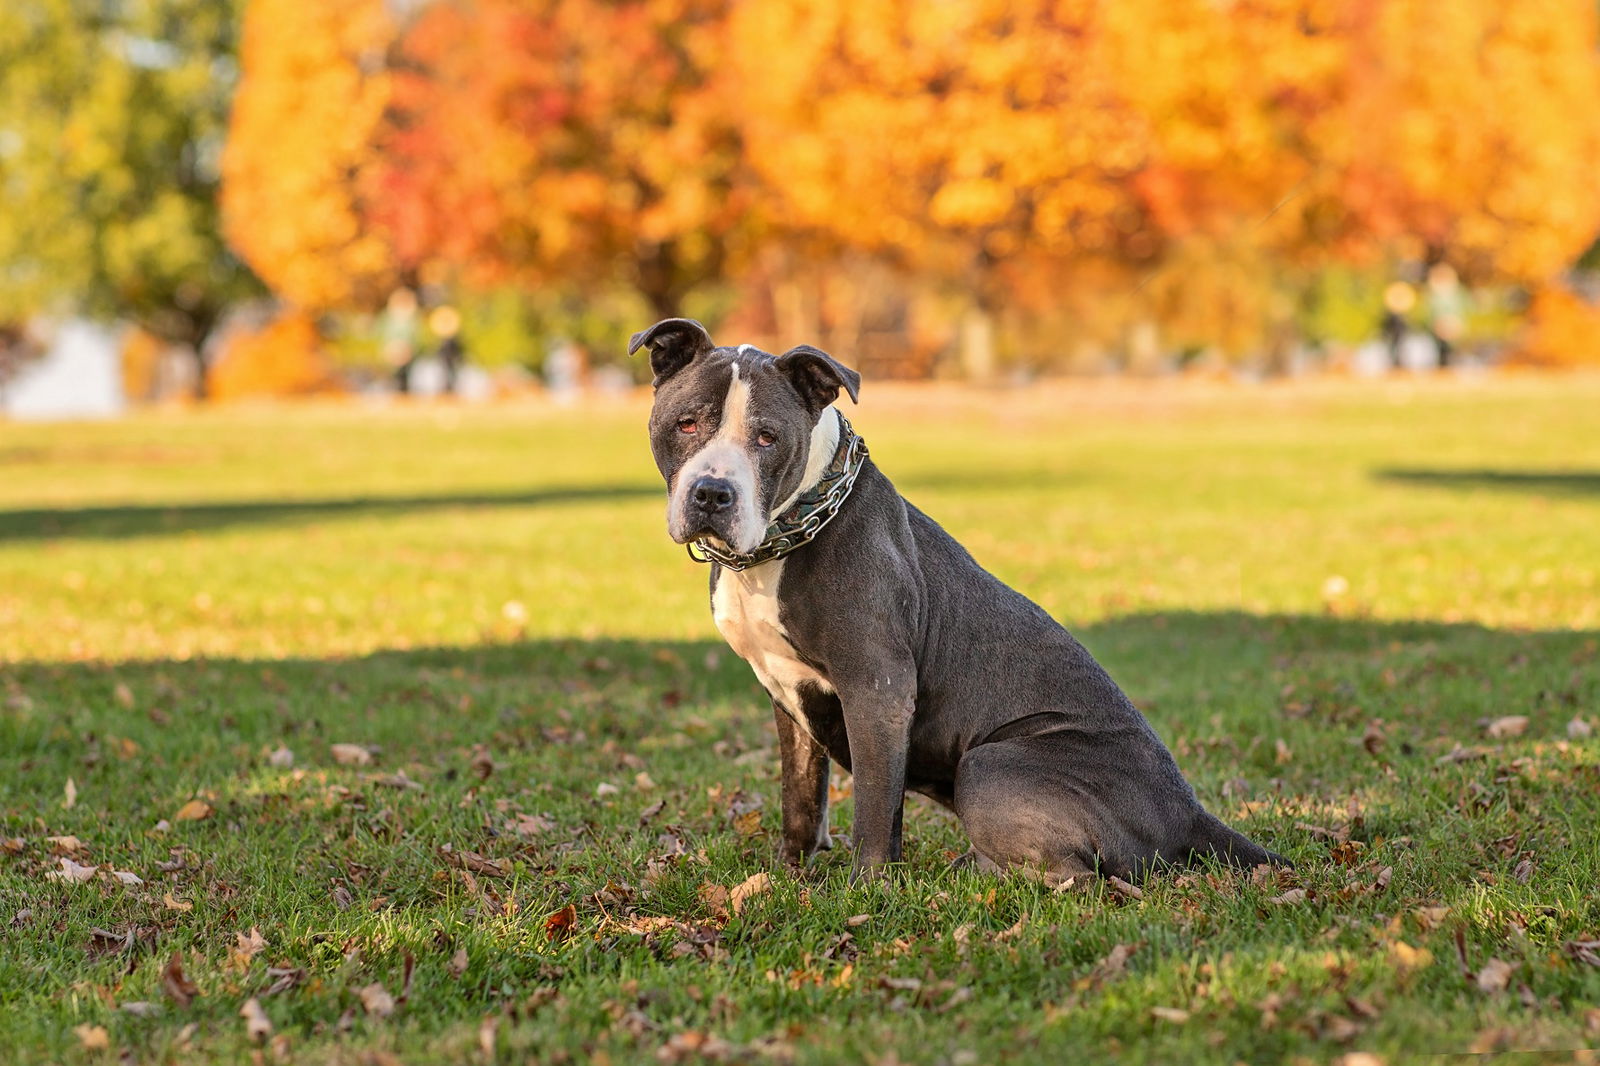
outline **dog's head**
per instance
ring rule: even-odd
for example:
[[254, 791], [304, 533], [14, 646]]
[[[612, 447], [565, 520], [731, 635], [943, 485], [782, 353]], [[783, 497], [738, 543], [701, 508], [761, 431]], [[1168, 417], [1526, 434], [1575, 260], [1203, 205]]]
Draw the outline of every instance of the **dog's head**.
[[819, 477], [833, 456], [839, 437], [838, 417], [828, 411], [841, 389], [857, 400], [860, 376], [820, 350], [802, 345], [776, 356], [750, 346], [716, 347], [704, 326], [692, 320], [677, 318], [662, 321], [632, 337], [628, 352], [649, 348], [655, 397], [649, 430], [654, 458], [669, 486], [668, 533], [677, 543], [711, 537], [737, 552], [749, 552], [760, 544], [773, 516], [785, 510], [796, 495]]

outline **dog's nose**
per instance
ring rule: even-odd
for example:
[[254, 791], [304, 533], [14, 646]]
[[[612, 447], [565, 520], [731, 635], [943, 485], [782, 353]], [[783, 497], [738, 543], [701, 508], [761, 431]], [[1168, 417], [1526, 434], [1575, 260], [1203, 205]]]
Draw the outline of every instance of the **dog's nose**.
[[711, 477], [700, 477], [691, 486], [690, 495], [696, 506], [704, 513], [713, 514], [723, 511], [732, 506], [735, 496], [734, 487], [728, 480]]

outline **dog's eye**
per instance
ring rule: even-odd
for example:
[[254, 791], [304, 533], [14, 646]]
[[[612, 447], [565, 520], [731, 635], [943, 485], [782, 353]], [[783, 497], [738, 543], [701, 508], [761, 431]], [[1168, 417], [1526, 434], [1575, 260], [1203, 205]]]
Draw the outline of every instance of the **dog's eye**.
[[677, 420], [677, 427], [681, 433], [693, 435], [697, 432], [697, 420], [692, 417], [684, 417]]
[[760, 431], [756, 437], [756, 441], [759, 446], [764, 448], [770, 447], [775, 443], [776, 439], [775, 435], [767, 431]]

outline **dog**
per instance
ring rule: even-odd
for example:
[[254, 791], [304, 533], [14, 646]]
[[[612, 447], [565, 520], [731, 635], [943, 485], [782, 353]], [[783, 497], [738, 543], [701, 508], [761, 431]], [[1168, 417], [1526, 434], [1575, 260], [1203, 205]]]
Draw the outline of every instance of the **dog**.
[[861, 377], [826, 353], [805, 344], [775, 356], [748, 345], [718, 348], [700, 322], [673, 317], [632, 336], [628, 351], [648, 348], [655, 392], [648, 430], [654, 459], [668, 485], [667, 533], [696, 559], [710, 563], [711, 611], [720, 634], [751, 667], [772, 700], [782, 762], [782, 861], [799, 865], [832, 844], [827, 821], [830, 758], [854, 774], [853, 880], [876, 876], [901, 859], [904, 793], [917, 792], [954, 811], [973, 844], [961, 862], [994, 872], [1018, 867], [1056, 885], [1084, 874], [1139, 879], [1155, 869], [1208, 856], [1239, 868], [1288, 862], [1235, 831], [1204, 809], [1153, 728], [1088, 651], [1041, 608], [988, 573], [945, 530], [901, 497], [834, 403], [842, 391], [857, 401]]

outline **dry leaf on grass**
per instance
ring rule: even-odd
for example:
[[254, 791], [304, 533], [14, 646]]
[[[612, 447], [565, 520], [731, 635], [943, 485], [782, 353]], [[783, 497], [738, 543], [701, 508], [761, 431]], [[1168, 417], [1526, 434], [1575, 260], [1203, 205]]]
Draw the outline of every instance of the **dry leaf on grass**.
[[1304, 902], [1307, 897], [1307, 893], [1304, 889], [1294, 888], [1286, 891], [1280, 895], [1269, 898], [1268, 902], [1277, 905], [1294, 905]]
[[1403, 973], [1425, 968], [1433, 962], [1433, 954], [1426, 948], [1415, 948], [1403, 941], [1396, 941], [1389, 946], [1389, 956], [1396, 969]]
[[749, 900], [770, 890], [772, 883], [770, 875], [764, 871], [752, 875], [729, 892], [728, 898], [732, 912], [738, 915]]
[[381, 983], [374, 982], [357, 990], [365, 1013], [380, 1018], [388, 1018], [393, 1014], [396, 1004], [394, 999]]
[[114, 877], [123, 884], [133, 886], [142, 885], [144, 882], [142, 878], [132, 872], [113, 870], [112, 872]]
[[74, 1027], [73, 1032], [78, 1038], [83, 1049], [87, 1051], [101, 1051], [108, 1050], [110, 1046], [108, 1031], [102, 1026], [84, 1024]]
[[1110, 887], [1118, 894], [1134, 900], [1142, 900], [1144, 896], [1143, 890], [1136, 886], [1116, 876], [1109, 876], [1107, 880]]
[[1529, 722], [1528, 716], [1503, 716], [1490, 721], [1487, 725], [1485, 731], [1489, 737], [1499, 739], [1520, 736], [1525, 732]]
[[71, 810], [76, 805], [78, 790], [73, 778], [69, 777], [65, 781], [64, 791], [63, 808]]
[[1506, 989], [1517, 966], [1496, 958], [1491, 958], [1480, 969], [1476, 977], [1476, 986], [1485, 993], [1498, 993]]
[[497, 1033], [499, 1022], [499, 1014], [488, 1014], [482, 1019], [478, 1028], [477, 1036], [479, 1048], [486, 1061], [493, 1061], [495, 1057], [497, 1041]]
[[1160, 1006], [1150, 1008], [1150, 1013], [1154, 1018], [1176, 1024], [1186, 1023], [1190, 1017], [1190, 1012], [1184, 1009]]
[[366, 747], [358, 744], [340, 743], [330, 745], [330, 752], [336, 763], [343, 765], [363, 766], [370, 765], [373, 761], [372, 752]]
[[74, 854], [83, 848], [83, 842], [73, 834], [63, 836], [52, 836], [46, 838], [53, 852], [59, 855]]
[[1593, 735], [1593, 726], [1588, 720], [1580, 716], [1576, 716], [1568, 722], [1566, 729], [1567, 736], [1571, 739], [1585, 739]]
[[167, 909], [174, 910], [182, 913], [186, 913], [192, 911], [194, 907], [193, 903], [181, 900], [176, 898], [168, 891], [164, 896], [164, 904]]
[[261, 1043], [273, 1032], [273, 1025], [256, 997], [250, 997], [242, 1006], [239, 1013], [245, 1021], [247, 1038], [253, 1043]]
[[268, 754], [267, 760], [270, 767], [281, 769], [291, 768], [295, 760], [293, 752], [286, 747], [280, 746]]
[[98, 867], [81, 865], [64, 856], [59, 859], [61, 869], [46, 874], [46, 879], [77, 884], [85, 883], [95, 877]]
[[571, 934], [576, 921], [576, 910], [573, 904], [568, 905], [548, 915], [544, 924], [547, 939], [553, 941], [563, 940]]
[[185, 975], [182, 953], [174, 953], [161, 971], [161, 983], [163, 991], [181, 1007], [188, 1007], [195, 996], [199, 995], [198, 987]]
[[205, 801], [197, 798], [189, 801], [182, 806], [174, 816], [174, 821], [197, 821], [207, 819], [214, 813], [214, 809]]
[[267, 943], [257, 927], [252, 926], [248, 933], [236, 933], [236, 944], [234, 950], [234, 954], [241, 957], [246, 961], [252, 959], [267, 947]]
[[151, 1017], [158, 1016], [161, 1012], [160, 1004], [144, 1001], [128, 1001], [120, 1004], [118, 1009], [123, 1012], [136, 1017]]
[[469, 957], [465, 948], [459, 948], [452, 957], [449, 964], [449, 969], [453, 977], [459, 978], [465, 973], [469, 965]]

